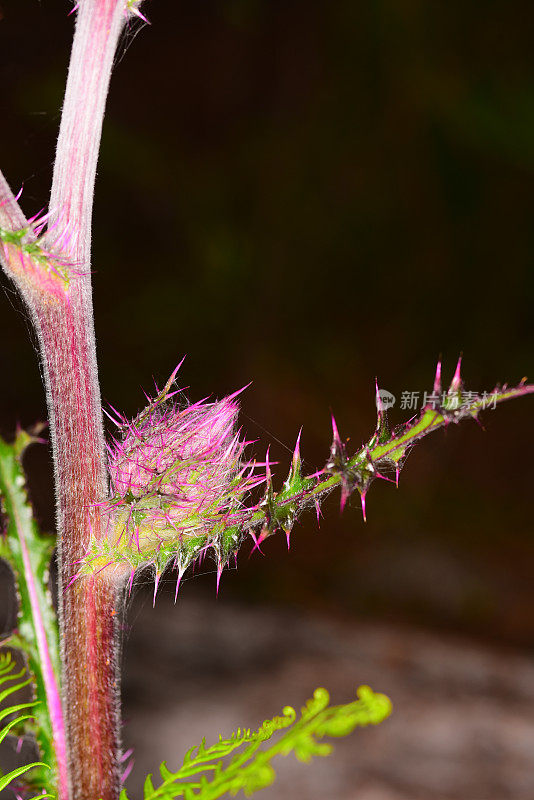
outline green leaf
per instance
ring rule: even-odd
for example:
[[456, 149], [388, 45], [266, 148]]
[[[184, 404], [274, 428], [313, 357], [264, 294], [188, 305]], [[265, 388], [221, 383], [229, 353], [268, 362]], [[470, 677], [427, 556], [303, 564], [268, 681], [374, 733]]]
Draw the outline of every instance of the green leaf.
[[32, 719], [32, 715], [24, 715], [20, 717], [15, 718], [8, 723], [0, 732], [0, 744], [10, 732], [12, 728], [18, 726], [24, 721], [28, 719]]
[[[391, 703], [385, 695], [374, 693], [368, 686], [361, 686], [356, 701], [338, 706], [329, 706], [329, 693], [324, 689], [316, 689], [313, 698], [302, 708], [300, 720], [296, 721], [296, 713], [291, 706], [284, 707], [282, 715], [266, 721], [254, 732], [248, 729], [240, 729], [224, 740], [221, 735], [215, 744], [207, 747], [204, 739], [199, 745], [187, 751], [180, 769], [173, 773], [164, 762], [160, 767], [161, 783], [156, 789], [150, 775], [146, 778], [144, 786], [144, 800], [172, 800], [181, 796], [187, 800], [214, 800], [225, 795], [235, 796], [242, 790], [247, 797], [272, 784], [276, 774], [271, 763], [275, 756], [293, 753], [299, 760], [309, 762], [313, 756], [326, 756], [333, 750], [330, 744], [318, 741], [326, 736], [337, 737], [351, 733], [356, 727], [379, 723], [388, 716], [391, 710]], [[260, 751], [261, 744], [280, 731], [286, 731], [269, 748]], [[129, 800], [124, 789], [119, 800]], [[211, 772], [210, 776], [204, 775], [206, 771]]]
[[48, 765], [42, 762], [34, 762], [28, 765], [16, 768], [6, 775], [0, 778], [0, 790], [2, 790], [8, 786], [14, 779], [26, 773], [30, 770], [37, 767], [44, 767], [50, 769]]
[[[15, 779], [24, 775], [28, 775], [28, 785], [34, 785], [37, 780], [39, 786], [42, 785], [43, 768], [49, 772], [51, 766], [42, 762], [33, 762], [29, 764], [19, 767], [0, 777], [0, 790], [6, 789]], [[3, 685], [6, 681], [15, 680], [19, 681], [0, 694], [0, 701], [4, 699], [11, 694], [20, 690], [29, 684], [29, 680], [21, 681], [17, 680], [26, 672], [14, 673], [15, 665], [10, 653], [0, 653], [0, 685]], [[23, 726], [27, 720], [32, 719], [30, 715], [18, 715], [0, 729], [0, 742], [16, 728]], [[38, 702], [19, 704], [3, 708], [0, 713], [0, 719], [17, 713], [21, 709], [37, 708]], [[43, 798], [42, 791], [38, 798]], [[52, 796], [47, 794], [46, 797]]]
[[30, 675], [26, 683], [33, 682], [35, 698], [38, 702], [33, 718], [25, 721], [25, 729], [35, 735], [43, 760], [52, 767], [52, 771], [39, 776], [39, 783], [52, 791], [56, 764], [53, 729], [48, 707], [49, 699], [59, 705], [59, 642], [56, 618], [47, 586], [53, 543], [51, 537], [41, 536], [34, 518], [25, 487], [26, 482], [21, 460], [25, 448], [35, 439], [25, 431], [19, 431], [13, 444], [8, 444], [0, 438], [0, 504], [7, 521], [7, 527], [0, 539], [0, 557], [6, 561], [13, 572], [19, 604], [17, 630], [2, 643], [21, 650], [27, 659]]

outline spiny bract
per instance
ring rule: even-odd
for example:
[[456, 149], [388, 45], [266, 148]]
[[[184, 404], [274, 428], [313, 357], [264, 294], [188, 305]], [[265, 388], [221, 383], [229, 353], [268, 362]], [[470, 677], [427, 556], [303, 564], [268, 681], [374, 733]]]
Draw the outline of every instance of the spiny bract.
[[170, 560], [174, 559], [180, 576], [193, 558], [198, 558], [207, 547], [217, 548], [217, 534], [231, 526], [239, 518], [245, 495], [266, 478], [256, 474], [256, 464], [244, 460], [243, 454], [248, 442], [242, 440], [236, 426], [239, 408], [235, 399], [239, 392], [215, 402], [202, 401], [184, 405], [172, 399], [177, 393], [169, 391], [176, 374], [176, 369], [163, 391], [131, 422], [116, 412], [115, 424], [119, 427], [120, 437], [113, 437], [108, 447], [108, 465], [110, 481], [110, 497], [99, 504], [100, 512], [106, 515], [108, 535], [105, 542], [93, 543], [86, 563], [91, 563], [91, 571], [115, 564], [119, 575], [152, 564], [158, 576]]

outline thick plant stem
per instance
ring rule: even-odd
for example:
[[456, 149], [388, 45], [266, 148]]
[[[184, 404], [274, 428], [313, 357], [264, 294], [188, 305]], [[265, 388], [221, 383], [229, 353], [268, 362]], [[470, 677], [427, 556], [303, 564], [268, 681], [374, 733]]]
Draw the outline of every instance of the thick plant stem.
[[91, 225], [94, 189], [103, 118], [113, 62], [118, 40], [126, 18], [127, 0], [79, 0], [75, 31], [56, 153], [49, 208], [51, 229], [57, 225], [68, 230], [70, 238], [64, 249], [79, 265], [88, 265], [90, 260]]
[[[62, 657], [62, 686], [69, 773], [69, 789], [65, 792], [64, 781], [58, 784], [60, 800], [117, 800], [120, 789], [119, 682], [118, 663], [119, 639], [116, 609], [119, 587], [103, 573], [91, 579], [82, 579], [72, 584], [70, 579], [77, 571], [77, 562], [84, 556], [91, 536], [100, 541], [105, 535], [102, 519], [94, 504], [107, 494], [103, 431], [98, 383], [96, 379], [94, 341], [88, 340], [87, 331], [91, 329], [85, 306], [77, 294], [75, 281], [66, 289], [59, 280], [49, 281], [41, 290], [27, 258], [4, 247], [4, 265], [17, 284], [30, 310], [39, 340], [46, 385], [55, 472], [57, 512], [59, 576], [59, 615]], [[4, 224], [16, 215], [9, 204], [3, 204], [0, 215]]]
[[80, 307], [73, 309], [68, 300], [48, 298], [47, 306], [34, 308], [34, 316], [43, 354], [52, 428], [56, 482], [58, 528], [61, 532], [59, 544], [60, 586], [60, 629], [62, 646], [64, 707], [69, 760], [70, 800], [115, 800], [119, 793], [120, 773], [118, 638], [116, 615], [116, 588], [102, 575], [90, 581], [71, 582], [78, 560], [83, 557], [91, 535], [99, 539], [104, 535], [100, 515], [93, 510], [94, 503], [104, 497], [107, 489], [103, 455], [103, 442], [98, 387], [92, 379], [93, 363], [85, 335], [86, 323]]
[[58, 527], [60, 535], [60, 630], [62, 645], [64, 703], [69, 756], [70, 800], [116, 800], [120, 790], [119, 640], [116, 610], [117, 588], [103, 576], [70, 584], [78, 560], [83, 556], [91, 534], [98, 539], [104, 536], [99, 515], [91, 511], [92, 504], [107, 494], [100, 396], [97, 371], [90, 275], [90, 249], [93, 194], [103, 117], [114, 54], [125, 17], [125, 0], [80, 0], [58, 143], [51, 195], [49, 224], [52, 240], [58, 230], [66, 233], [63, 250], [76, 267], [77, 276], [71, 280], [65, 299], [52, 304], [49, 297], [33, 309], [44, 362], [55, 462]]
[[78, 580], [68, 591], [68, 601], [63, 605], [64, 630], [63, 647], [64, 657], [65, 693], [70, 702], [67, 711], [67, 732], [70, 749], [70, 800], [115, 800], [120, 794], [119, 729], [119, 685], [116, 608], [116, 589], [100, 578]]
[[[56, 482], [59, 574], [59, 618], [62, 647], [62, 683], [69, 769], [69, 794], [59, 800], [117, 800], [120, 791], [119, 685], [118, 660], [119, 635], [116, 611], [118, 587], [103, 574], [71, 584], [77, 561], [82, 558], [92, 535], [97, 540], [104, 536], [100, 516], [93, 508], [107, 493], [102, 417], [97, 369], [91, 292], [90, 247], [93, 192], [104, 110], [113, 60], [126, 12], [126, 0], [80, 0], [58, 143], [49, 211], [49, 232], [46, 237], [52, 250], [61, 240], [61, 259], [70, 265], [64, 281], [7, 246], [3, 253], [4, 267], [20, 291], [29, 308], [39, 340], [46, 386]], [[26, 227], [27, 222], [3, 179], [0, 183], [0, 223], [12, 231]]]

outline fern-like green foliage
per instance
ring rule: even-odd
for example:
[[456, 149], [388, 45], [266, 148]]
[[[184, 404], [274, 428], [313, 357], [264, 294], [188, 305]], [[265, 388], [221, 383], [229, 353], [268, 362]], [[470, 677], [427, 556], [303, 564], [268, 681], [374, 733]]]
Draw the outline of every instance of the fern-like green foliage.
[[[32, 720], [38, 704], [34, 702], [26, 702], [0, 708], [0, 722], [10, 717], [9, 721], [0, 729], [0, 743], [10, 734], [20, 734], [24, 731], [28, 722]], [[31, 678], [24, 679], [27, 674], [25, 669], [16, 673], [16, 666], [9, 652], [0, 654], [0, 687], [10, 684], [0, 691], [0, 703], [3, 703], [6, 698], [22, 689], [31, 683]], [[41, 762], [35, 762], [19, 767], [6, 774], [0, 773], [0, 790], [12, 785], [15, 780], [22, 778], [32, 772], [34, 776], [43, 770], [50, 771], [49, 765]], [[39, 800], [52, 796], [44, 791], [38, 794]], [[29, 714], [29, 710], [33, 710], [33, 714]], [[33, 784], [36, 779], [32, 779]]]
[[[51, 708], [59, 702], [58, 690], [60, 669], [58, 632], [55, 614], [47, 586], [50, 561], [53, 547], [53, 538], [41, 536], [25, 489], [26, 480], [21, 462], [22, 452], [35, 439], [25, 431], [19, 431], [13, 444], [6, 443], [0, 437], [0, 508], [4, 513], [6, 526], [0, 537], [0, 556], [9, 566], [13, 572], [19, 607], [16, 630], [2, 642], [21, 651], [26, 658], [37, 703], [33, 715], [24, 719], [24, 732], [33, 734], [37, 741], [41, 756], [51, 767], [55, 767], [55, 752]], [[50, 791], [54, 791], [55, 769], [31, 772], [31, 785], [40, 788], [44, 786]]]
[[[156, 788], [151, 774], [147, 777], [144, 786], [144, 800], [169, 800], [182, 797], [186, 800], [212, 800], [225, 796], [234, 796], [242, 790], [247, 797], [272, 784], [275, 778], [272, 762], [275, 756], [293, 753], [298, 760], [308, 762], [315, 756], [327, 756], [332, 750], [332, 744], [320, 741], [325, 737], [339, 737], [348, 735], [357, 727], [380, 723], [391, 713], [391, 702], [385, 695], [375, 693], [367, 686], [360, 686], [356, 701], [331, 707], [327, 689], [319, 688], [303, 708], [299, 720], [294, 710], [290, 705], [283, 709], [282, 715], [265, 721], [257, 731], [239, 729], [227, 739], [220, 738], [214, 745], [206, 747], [205, 739], [186, 753], [181, 767], [173, 773], [164, 762], [160, 768], [161, 781]], [[260, 749], [261, 745], [279, 731], [286, 731], [266, 749]], [[129, 800], [124, 789], [119, 800]]]

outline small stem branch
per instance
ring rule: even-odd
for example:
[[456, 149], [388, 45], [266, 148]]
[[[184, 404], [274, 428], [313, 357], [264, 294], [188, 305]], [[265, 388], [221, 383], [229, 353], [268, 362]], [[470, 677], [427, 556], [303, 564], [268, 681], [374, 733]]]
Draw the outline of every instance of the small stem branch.
[[0, 226], [13, 231], [26, 227], [28, 223], [2, 172], [0, 170]]

